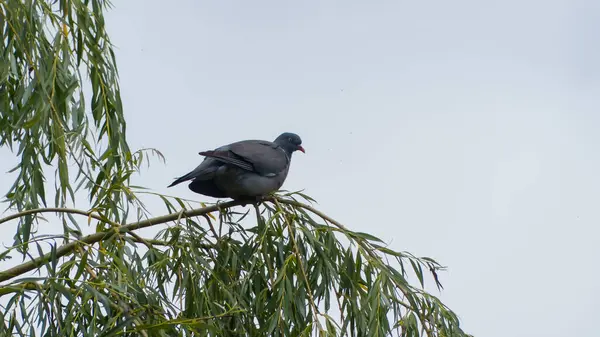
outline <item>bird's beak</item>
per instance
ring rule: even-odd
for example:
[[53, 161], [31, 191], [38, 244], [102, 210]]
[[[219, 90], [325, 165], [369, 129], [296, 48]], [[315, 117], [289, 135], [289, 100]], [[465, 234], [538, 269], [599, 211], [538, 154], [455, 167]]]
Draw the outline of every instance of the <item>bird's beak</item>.
[[305, 153], [305, 149], [301, 146], [299, 144], [297, 149], [302, 152]]

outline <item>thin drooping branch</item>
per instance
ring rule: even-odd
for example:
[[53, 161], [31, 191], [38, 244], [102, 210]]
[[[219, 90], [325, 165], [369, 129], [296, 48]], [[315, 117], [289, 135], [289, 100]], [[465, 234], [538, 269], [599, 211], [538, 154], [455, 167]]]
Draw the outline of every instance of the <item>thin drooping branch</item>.
[[85, 211], [77, 209], [63, 208], [41, 208], [37, 209], [33, 209], [24, 211], [8, 216], [4, 218], [0, 218], [0, 224], [28, 215], [44, 213], [64, 213], [77, 214], [87, 216], [103, 222], [111, 223], [100, 216], [95, 214], [91, 211]]
[[[166, 215], [132, 223], [122, 226], [109, 222], [101, 216], [80, 210], [57, 208], [30, 210], [0, 219], [0, 223], [19, 218], [19, 217], [36, 213], [53, 212], [80, 214], [113, 224], [112, 228], [86, 236], [77, 241], [70, 242], [59, 247], [53, 255], [49, 253], [4, 271], [0, 272], [0, 282], [9, 280], [38, 268], [54, 258], [59, 258], [71, 254], [83, 245], [97, 243], [109, 239], [117, 234], [131, 234], [135, 230], [195, 216], [205, 216], [214, 211], [219, 211], [240, 205], [245, 205], [247, 201], [231, 201], [212, 206], [188, 210], [184, 210]], [[263, 201], [274, 203], [280, 210], [280, 203], [304, 209], [316, 215], [341, 232], [352, 233], [345, 226], [309, 205], [297, 201], [274, 196], [263, 198]], [[368, 240], [352, 235], [356, 243], [377, 263], [384, 264], [381, 258], [373, 250]], [[406, 304], [405, 307], [418, 313], [419, 319], [425, 328], [428, 336], [432, 333], [426, 326], [429, 319], [421, 314], [418, 306]], [[410, 287], [405, 284], [401, 284], [392, 277], [393, 284], [406, 296], [411, 296]], [[133, 241], [149, 246], [153, 244], [152, 240], [144, 239], [138, 236], [133, 236]], [[9, 293], [19, 289], [9, 287], [4, 291]], [[299, 254], [297, 246], [295, 254]], [[289, 227], [292, 239], [293, 235]]]
[[[0, 219], [0, 224], [28, 215], [42, 213], [67, 213], [83, 215], [105, 222], [112, 224], [115, 228], [108, 230], [88, 235], [78, 240], [63, 245], [56, 250], [56, 259], [70, 254], [79, 244], [93, 244], [110, 238], [116, 233], [115, 229], [120, 233], [126, 233], [143, 228], [157, 225], [187, 217], [202, 216], [220, 209], [225, 209], [239, 205], [243, 205], [247, 202], [241, 201], [231, 201], [222, 204], [174, 213], [128, 224], [124, 226], [119, 226], [98, 215], [91, 212], [76, 209], [62, 208], [48, 208], [28, 210]], [[52, 258], [52, 255], [49, 253], [1, 272], [0, 273], [0, 282], [6, 281], [35, 269], [41, 266]], [[317, 215], [342, 230], [347, 230], [343, 225], [319, 211], [308, 205], [296, 201], [280, 198], [276, 198], [278, 202], [289, 205], [303, 208]], [[264, 201], [273, 201], [276, 199], [270, 198], [265, 198]], [[144, 243], [143, 241], [136, 237], [136, 241]]]
[[[307, 291], [308, 298], [311, 305], [314, 319], [320, 331], [324, 331], [322, 327], [321, 323], [318, 317], [319, 311], [313, 297], [312, 292], [302, 259], [294, 234], [289, 217], [285, 215], [283, 215], [285, 221], [287, 225], [290, 237], [296, 257], [297, 262], [301, 272]], [[277, 200], [275, 200], [276, 207], [282, 210]]]
[[[59, 258], [68, 255], [80, 244], [92, 244], [109, 239], [118, 232], [125, 233], [139, 229], [153, 226], [176, 220], [182, 218], [197, 216], [247, 203], [244, 201], [231, 201], [222, 204], [179, 212], [153, 218], [136, 222], [104, 231], [88, 235], [77, 241], [70, 242], [59, 247], [54, 254], [55, 258]], [[32, 260], [0, 272], [0, 282], [6, 281], [40, 267], [52, 258], [52, 254], [49, 253]], [[57, 208], [50, 210], [46, 209], [32, 210], [19, 213], [19, 216], [15, 215], [2, 219], [0, 223], [8, 221], [29, 214], [48, 212], [65, 212], [65, 209]], [[106, 221], [100, 217], [93, 216], [84, 211], [74, 210], [72, 213], [90, 216], [101, 221]]]
[[[303, 208], [315, 214], [320, 217], [327, 222], [335, 226], [344, 231], [348, 231], [347, 228], [340, 223], [328, 216], [314, 208], [308, 205], [292, 200], [288, 200], [277, 198], [277, 202], [278, 202], [298, 207]], [[355, 237], [356, 243], [361, 246], [368, 255], [375, 261], [384, 265], [384, 261], [375, 253], [369, 248], [365, 240], [361, 238]], [[405, 286], [398, 283], [396, 279], [391, 279], [396, 286], [405, 296], [411, 296], [409, 289]], [[420, 313], [420, 318], [423, 323], [427, 321], [424, 316]], [[418, 308], [411, 308], [418, 313]], [[430, 334], [429, 329], [426, 333]]]
[[337, 221], [311, 206], [297, 201], [279, 198], [277, 198], [277, 202], [305, 209], [316, 215], [344, 231], [349, 231], [346, 227]]
[[[80, 239], [63, 245], [56, 250], [55, 257], [58, 258], [68, 255], [79, 245], [84, 244], [92, 244], [109, 239], [118, 232], [121, 233], [129, 233], [134, 230], [149, 227], [184, 218], [198, 216], [204, 216], [212, 212], [240, 205], [245, 205], [247, 201], [230, 201], [218, 205], [182, 211], [141, 221], [135, 222], [122, 226], [112, 223], [114, 228], [104, 231], [88, 235]], [[52, 255], [49, 253], [1, 272], [0, 273], [0, 282], [6, 281], [35, 269], [41, 266], [52, 258]], [[0, 224], [27, 215], [47, 212], [80, 214], [91, 217], [99, 221], [110, 222], [102, 217], [82, 210], [61, 208], [45, 208], [43, 209], [28, 210], [0, 219]], [[309, 205], [297, 201], [276, 197], [265, 197], [263, 201], [277, 202], [305, 209], [315, 214], [336, 227], [344, 231], [348, 231], [348, 229], [340, 223], [323, 213]], [[361, 246], [365, 244], [362, 239], [356, 238], [358, 242]], [[365, 249], [372, 257], [376, 258], [370, 249]], [[135, 241], [147, 244], [138, 238], [134, 237]]]

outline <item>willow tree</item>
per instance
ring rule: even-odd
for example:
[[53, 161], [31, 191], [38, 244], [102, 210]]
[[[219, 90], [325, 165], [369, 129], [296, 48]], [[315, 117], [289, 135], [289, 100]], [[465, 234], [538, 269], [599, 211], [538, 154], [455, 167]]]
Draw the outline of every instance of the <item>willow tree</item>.
[[[62, 0], [58, 1], [0, 0], [0, 22], [2, 49], [0, 64], [0, 146], [9, 149], [16, 166], [6, 176], [13, 182], [5, 193], [6, 217], [0, 219], [3, 231], [14, 228], [14, 243], [0, 251], [0, 334], [23, 336], [268, 336], [465, 336], [456, 315], [435, 297], [423, 290], [426, 280], [440, 287], [437, 274], [441, 267], [436, 261], [389, 249], [380, 239], [365, 233], [353, 231], [313, 208], [311, 198], [298, 192], [274, 195], [257, 204], [243, 207], [235, 201], [201, 207], [183, 199], [162, 195], [131, 185], [130, 179], [157, 150], [134, 151], [128, 146], [115, 57], [105, 26], [103, 14], [109, 3], [103, 0]], [[166, 215], [153, 217], [140, 198], [142, 194], [163, 200]], [[61, 222], [62, 232], [49, 235], [38, 232], [44, 221]], [[140, 236], [139, 229], [159, 225], [162, 229], [154, 239]], [[86, 205], [85, 209], [75, 209], [75, 202]]]

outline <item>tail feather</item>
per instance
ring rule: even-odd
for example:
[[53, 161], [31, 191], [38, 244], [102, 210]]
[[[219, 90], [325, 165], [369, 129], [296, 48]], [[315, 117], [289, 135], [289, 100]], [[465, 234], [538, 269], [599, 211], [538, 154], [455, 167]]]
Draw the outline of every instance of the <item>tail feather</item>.
[[198, 172], [195, 170], [194, 170], [178, 178], [171, 184], [167, 187], [171, 187], [186, 181], [194, 179], [196, 176], [197, 178]]
[[182, 177], [177, 178], [174, 182], [169, 185], [168, 188], [174, 186], [190, 179], [192, 178], [186, 178], [186, 176], [182, 176]]
[[186, 181], [198, 178], [198, 179], [203, 180], [210, 179], [218, 167], [214, 167], [209, 165], [202, 165], [202, 164], [192, 171], [178, 178], [172, 183], [167, 187], [171, 187]]

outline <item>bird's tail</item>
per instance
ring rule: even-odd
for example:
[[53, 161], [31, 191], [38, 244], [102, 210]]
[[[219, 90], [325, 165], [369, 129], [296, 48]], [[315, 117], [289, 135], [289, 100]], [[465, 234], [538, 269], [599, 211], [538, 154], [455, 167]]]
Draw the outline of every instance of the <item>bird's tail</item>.
[[194, 173], [196, 173], [193, 171], [183, 176], [178, 178], [172, 183], [167, 187], [171, 187], [186, 181], [193, 179], [195, 175]]
[[203, 180], [211, 179], [215, 171], [218, 167], [208, 165], [202, 164], [190, 172], [178, 178], [170, 185], [167, 187], [171, 187], [186, 181], [194, 179]]

